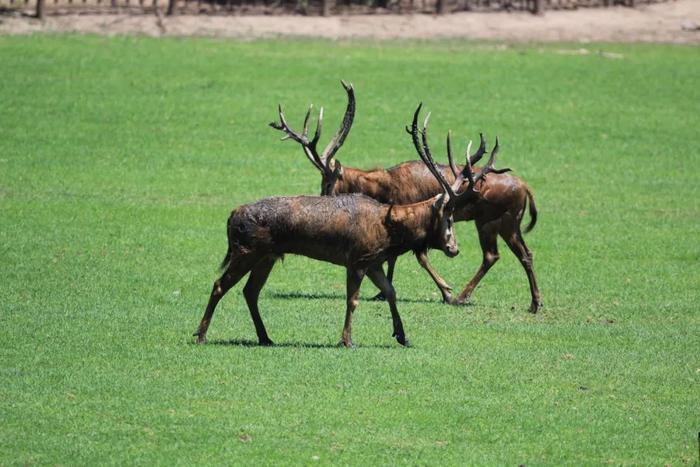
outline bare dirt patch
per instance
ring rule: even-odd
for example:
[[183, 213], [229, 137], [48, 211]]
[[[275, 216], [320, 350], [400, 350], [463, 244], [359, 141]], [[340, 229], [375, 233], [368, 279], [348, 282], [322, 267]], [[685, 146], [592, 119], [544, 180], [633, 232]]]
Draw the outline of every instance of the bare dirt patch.
[[418, 14], [410, 15], [354, 15], [329, 17], [285, 16], [223, 16], [193, 15], [158, 18], [154, 15], [100, 14], [50, 16], [42, 22], [25, 16], [0, 15], [0, 34], [63, 33], [68, 32], [112, 35], [131, 34], [143, 34], [151, 36], [203, 36], [248, 39], [284, 37], [315, 37], [331, 39], [363, 38], [368, 39], [415, 39], [456, 38], [526, 42], [530, 41], [541, 42], [561, 41], [582, 42], [650, 42], [700, 44], [700, 0], [678, 0], [670, 2], [641, 6], [634, 9], [622, 7], [582, 9], [571, 11], [549, 11], [542, 17], [523, 12], [507, 13], [458, 13], [442, 16]]

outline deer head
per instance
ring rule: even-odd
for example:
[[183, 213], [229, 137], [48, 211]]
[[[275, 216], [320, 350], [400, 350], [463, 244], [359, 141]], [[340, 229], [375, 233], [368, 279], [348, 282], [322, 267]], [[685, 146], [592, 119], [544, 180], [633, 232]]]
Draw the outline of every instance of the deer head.
[[[406, 129], [411, 135], [414, 146], [419, 156], [443, 189], [443, 193], [435, 198], [433, 205], [436, 216], [439, 244], [434, 246], [440, 248], [449, 256], [456, 256], [458, 250], [453, 228], [453, 217], [454, 211], [459, 202], [470, 195], [465, 191], [458, 195], [455, 191], [461, 187], [467, 174], [471, 175], [471, 166], [466, 167], [456, 178], [455, 182], [450, 186], [435, 162], [427, 142], [427, 129], [430, 113], [425, 118], [422, 129], [418, 129], [418, 119], [422, 106], [422, 102], [416, 109], [411, 126]], [[471, 146], [471, 141], [467, 150], [467, 154]], [[454, 165], [452, 159], [449, 164]]]

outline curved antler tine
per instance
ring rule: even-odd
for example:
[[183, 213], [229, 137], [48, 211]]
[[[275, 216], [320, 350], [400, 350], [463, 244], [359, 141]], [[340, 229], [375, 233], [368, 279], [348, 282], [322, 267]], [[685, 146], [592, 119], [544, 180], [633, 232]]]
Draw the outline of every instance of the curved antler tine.
[[486, 152], [486, 144], [482, 133], [480, 131], [480, 145], [475, 154], [469, 156], [469, 151], [465, 152], [465, 157], [469, 159], [470, 165], [476, 164], [483, 156]]
[[490, 172], [490, 173], [501, 174], [509, 172], [513, 171], [512, 170], [511, 168], [505, 167], [507, 168], [497, 169], [492, 169]]
[[412, 136], [412, 140], [415, 148], [418, 153], [420, 158], [425, 162], [425, 157], [421, 146], [418, 137], [418, 116], [422, 107], [422, 101], [415, 111], [411, 126], [406, 126], [406, 131]]
[[452, 188], [438, 168], [431, 153], [427, 140], [427, 124], [430, 116], [430, 112], [424, 122], [424, 126], [421, 132], [422, 136], [423, 149], [424, 155], [427, 160], [426, 164], [443, 188], [449, 197], [448, 201], [456, 198], [455, 194]]
[[454, 177], [455, 177], [456, 180], [458, 176], [458, 171], [456, 166], [454, 162], [453, 155], [451, 139], [451, 129], [447, 134], [447, 152], [449, 164]]
[[302, 138], [287, 125], [286, 119], [282, 110], [281, 104], [278, 104], [278, 111], [280, 122], [270, 122], [269, 126], [273, 128], [284, 132], [286, 134], [280, 139], [283, 141], [291, 138], [296, 141], [302, 143]]
[[320, 109], [315, 132], [314, 136], [311, 141], [311, 145], [315, 146], [320, 138], [321, 131], [323, 119], [324, 108], [322, 106]]
[[348, 97], [348, 102], [344, 116], [340, 127], [332, 139], [325, 148], [321, 157], [327, 167], [328, 167], [331, 161], [340, 147], [341, 147], [350, 131], [354, 119], [355, 109], [356, 107], [353, 87], [342, 81], [341, 82], [347, 93]]
[[313, 141], [309, 142], [307, 137], [311, 111], [314, 106], [310, 106], [304, 118], [303, 133], [299, 134], [289, 126], [284, 115], [281, 104], [278, 105], [279, 122], [272, 122], [268, 125], [285, 133], [281, 140], [291, 139], [299, 143], [302, 147], [306, 156], [318, 170], [323, 171], [323, 166], [317, 153], [316, 144], [320, 135], [320, 121], [322, 118], [322, 109], [317, 126], [316, 133]]
[[487, 163], [475, 178], [476, 181], [482, 180], [487, 174], [493, 172], [494, 170], [493, 168], [499, 148], [499, 141], [497, 136], [496, 141], [494, 147], [491, 152], [490, 156]]
[[[419, 156], [431, 173], [440, 181], [440, 179], [435, 169], [434, 164], [426, 153], [425, 148], [427, 144], [425, 132], [425, 127], [422, 131], [418, 129], [418, 117], [422, 107], [422, 102], [421, 102], [414, 113], [410, 132], [414, 146]], [[419, 131], [421, 132], [424, 142], [422, 145], [418, 135]]]
[[284, 129], [284, 124], [285, 122], [282, 110], [281, 104], [278, 104], [278, 114], [280, 118], [280, 122], [276, 122], [274, 121], [269, 123], [269, 126], [275, 129], [282, 130]]
[[307, 156], [319, 169], [323, 171], [324, 167], [322, 160], [318, 155], [316, 148], [321, 132], [323, 117], [323, 107], [321, 107], [319, 111], [319, 116], [317, 122], [315, 131], [314, 136], [311, 141], [304, 145], [305, 152]]
[[417, 125], [418, 116], [422, 108], [422, 102], [420, 102], [414, 113], [414, 116], [412, 124], [412, 129], [413, 129], [417, 130], [418, 124]]
[[[463, 179], [465, 175], [470, 184], [470, 186], [473, 186], [474, 182], [473, 171], [469, 158], [466, 158], [466, 161], [465, 166], [463, 170], [462, 179]], [[469, 153], [472, 145], [472, 141], [470, 140], [467, 147], [467, 154]]]
[[496, 135], [494, 148], [492, 150], [489, 158], [485, 168], [492, 169], [499, 149], [499, 140], [497, 136]]
[[281, 123], [286, 127], [287, 127], [287, 123], [283, 112], [281, 104], [278, 104], [278, 111]]
[[[465, 175], [471, 186], [475, 185], [474, 184], [473, 166], [472, 165], [470, 157], [466, 157], [465, 166], [463, 171]], [[472, 143], [470, 139], [467, 149], [466, 154], [469, 154]]]
[[308, 134], [308, 125], [312, 109], [313, 109], [313, 104], [311, 104], [308, 109], [304, 119], [303, 131], [302, 135], [306, 138]]

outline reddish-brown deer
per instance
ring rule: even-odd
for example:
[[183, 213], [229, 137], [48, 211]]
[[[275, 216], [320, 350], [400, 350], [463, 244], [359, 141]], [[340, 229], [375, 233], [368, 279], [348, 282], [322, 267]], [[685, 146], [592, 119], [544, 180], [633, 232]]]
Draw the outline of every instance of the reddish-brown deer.
[[[272, 344], [259, 313], [258, 297], [276, 261], [285, 254], [297, 254], [346, 267], [346, 311], [341, 344], [352, 347], [351, 330], [352, 313], [358, 303], [359, 287], [365, 275], [380, 289], [388, 302], [393, 322], [393, 334], [401, 345], [408, 345], [396, 304], [395, 290], [382, 269], [382, 262], [411, 250], [440, 249], [450, 257], [459, 253], [453, 231], [453, 212], [479, 196], [474, 188], [488, 172], [489, 165], [474, 177], [469, 168], [458, 175], [453, 184], [449, 183], [438, 169], [428, 150], [421, 149], [418, 137], [417, 110], [412, 129], [412, 134], [424, 164], [442, 188], [440, 193], [426, 200], [406, 205], [387, 205], [360, 194], [347, 194], [334, 197], [324, 196], [272, 197], [241, 206], [234, 210], [228, 220], [228, 250], [222, 265], [224, 273], [214, 284], [206, 310], [195, 335], [199, 343], [203, 343], [216, 306], [221, 299], [241, 278], [250, 273], [243, 291], [261, 346]], [[341, 134], [329, 148], [336, 151], [345, 135]]]
[[[461, 304], [466, 302], [482, 278], [499, 258], [497, 239], [499, 234], [519, 260], [527, 275], [531, 294], [530, 312], [536, 313], [541, 305], [541, 301], [533, 267], [533, 256], [524, 241], [521, 229], [521, 224], [525, 211], [529, 206], [530, 222], [525, 228], [526, 233], [532, 230], [537, 220], [537, 211], [532, 193], [527, 184], [517, 177], [499, 170], [480, 180], [476, 188], [481, 194], [471, 203], [465, 203], [454, 212], [454, 221], [475, 221], [483, 256], [482, 265], [457, 297], [452, 297], [452, 289], [430, 265], [426, 251], [417, 251], [416, 256], [419, 263], [430, 275], [440, 290], [444, 303]], [[307, 157], [322, 175], [321, 195], [338, 195], [346, 193], [362, 193], [386, 204], [409, 204], [430, 198], [441, 192], [441, 186], [420, 161], [407, 161], [388, 169], [363, 170], [342, 165], [334, 156], [350, 131], [356, 107], [353, 87], [342, 81], [348, 97], [348, 104], [339, 130], [323, 152], [319, 154], [316, 146], [319, 141], [323, 111], [321, 107], [314, 137], [310, 140], [303, 138], [288, 126], [280, 105], [279, 112], [280, 122], [272, 122], [271, 126], [286, 133], [283, 139], [292, 139], [300, 143]], [[466, 167], [436, 164], [437, 171], [451, 184], [455, 179], [455, 171], [462, 171]], [[468, 155], [468, 164], [476, 164], [487, 151], [481, 134], [481, 142], [476, 154]], [[392, 282], [396, 257], [388, 257], [387, 278]], [[307, 135], [311, 109], [305, 115], [303, 135]], [[498, 151], [498, 142], [491, 153]], [[451, 149], [448, 135], [448, 149]]]

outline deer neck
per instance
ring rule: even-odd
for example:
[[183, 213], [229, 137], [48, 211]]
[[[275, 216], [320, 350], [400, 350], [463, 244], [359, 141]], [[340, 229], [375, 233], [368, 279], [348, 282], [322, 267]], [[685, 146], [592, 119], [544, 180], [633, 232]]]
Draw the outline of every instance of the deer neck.
[[369, 171], [348, 167], [344, 167], [342, 179], [338, 180], [336, 191], [338, 193], [361, 193], [383, 203], [391, 202], [388, 198], [389, 195], [387, 175], [385, 171], [381, 169], [367, 170]]
[[388, 229], [391, 236], [391, 243], [397, 245], [404, 245], [412, 249], [430, 243], [430, 239], [436, 232], [437, 224], [434, 205], [436, 199], [432, 198], [428, 200], [408, 205], [390, 205], [387, 217]]

